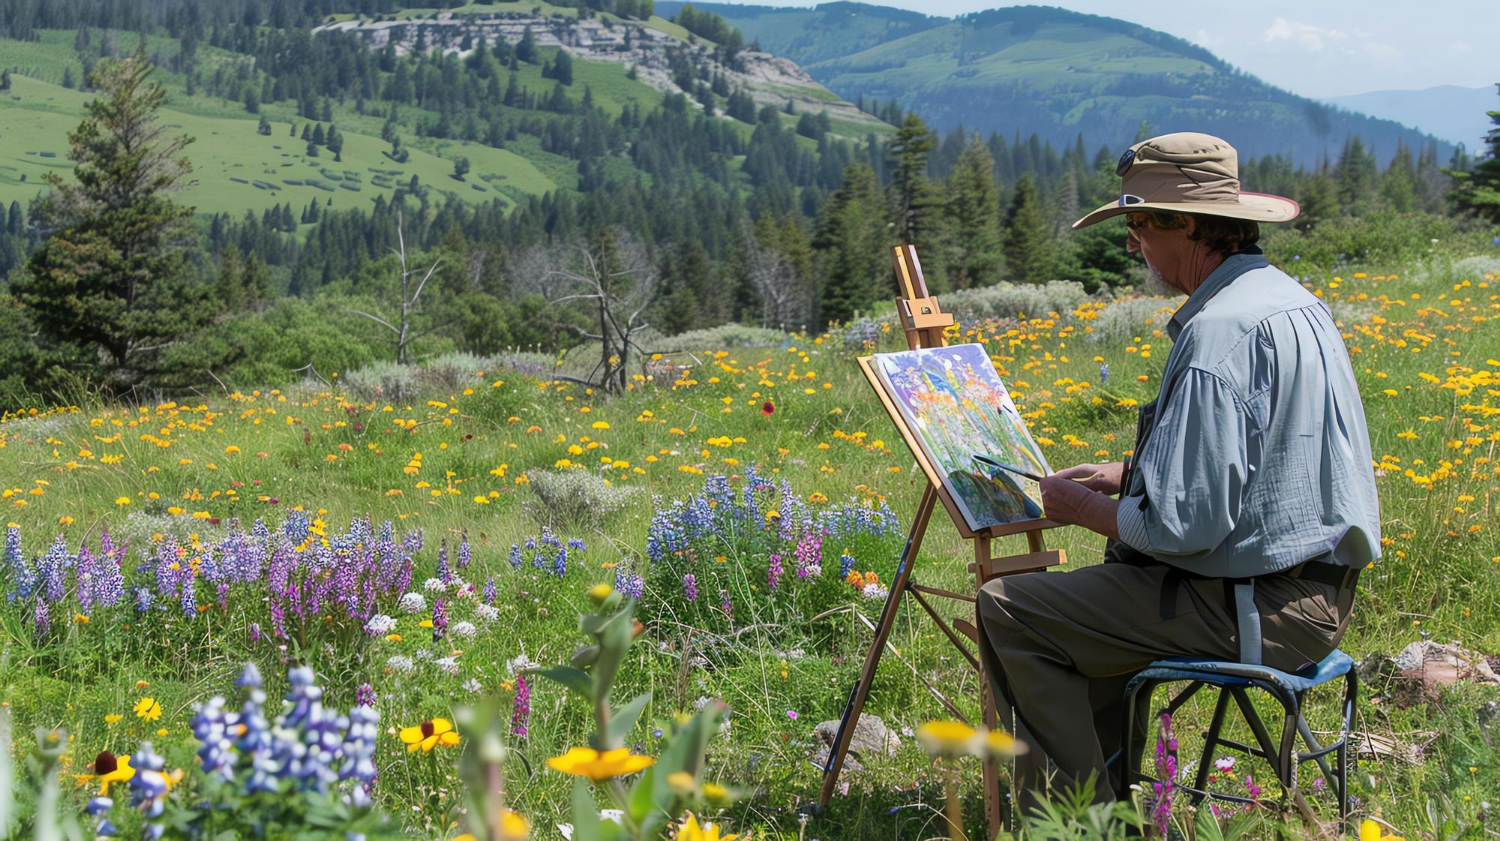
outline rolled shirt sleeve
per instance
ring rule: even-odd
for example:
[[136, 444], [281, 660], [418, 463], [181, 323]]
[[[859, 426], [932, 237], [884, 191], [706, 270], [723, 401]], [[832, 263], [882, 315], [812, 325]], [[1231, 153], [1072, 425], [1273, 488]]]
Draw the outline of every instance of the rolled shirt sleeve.
[[1243, 493], [1253, 470], [1249, 456], [1252, 425], [1245, 407], [1227, 382], [1210, 372], [1190, 367], [1176, 385], [1141, 453], [1134, 454], [1132, 486], [1118, 508], [1117, 523], [1121, 541], [1146, 554], [1189, 561], [1210, 555], [1232, 532], [1240, 515]]

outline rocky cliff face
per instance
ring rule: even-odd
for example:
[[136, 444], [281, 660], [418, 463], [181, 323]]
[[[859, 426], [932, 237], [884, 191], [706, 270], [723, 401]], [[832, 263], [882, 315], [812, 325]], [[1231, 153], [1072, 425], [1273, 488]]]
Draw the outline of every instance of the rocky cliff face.
[[674, 52], [685, 54], [703, 76], [723, 75], [731, 89], [743, 89], [760, 105], [785, 106], [789, 100], [797, 113], [827, 112], [830, 118], [879, 131], [886, 125], [831, 93], [792, 60], [766, 52], [741, 50], [728, 62], [716, 45], [691, 36], [686, 40], [643, 23], [605, 18], [548, 17], [519, 12], [464, 14], [445, 12], [430, 18], [395, 20], [350, 20], [326, 24], [313, 31], [346, 31], [364, 39], [373, 50], [393, 45], [397, 53], [406, 54], [416, 49], [436, 49], [466, 57], [481, 41], [491, 46], [502, 40], [513, 45], [521, 41], [528, 29], [537, 46], [562, 48], [578, 59], [616, 63], [635, 68], [639, 81], [664, 92], [682, 93], [670, 69]]

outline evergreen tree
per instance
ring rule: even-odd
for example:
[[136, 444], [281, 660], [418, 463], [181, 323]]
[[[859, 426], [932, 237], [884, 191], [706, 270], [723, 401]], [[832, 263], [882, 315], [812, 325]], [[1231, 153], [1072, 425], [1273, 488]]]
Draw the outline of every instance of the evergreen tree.
[[1351, 136], [1346, 142], [1334, 171], [1338, 197], [1343, 212], [1347, 214], [1362, 215], [1370, 210], [1376, 193], [1376, 183], [1378, 168], [1373, 156], [1369, 154], [1359, 136]]
[[1486, 112], [1493, 126], [1486, 135], [1487, 156], [1479, 160], [1471, 169], [1458, 167], [1451, 168], [1445, 171], [1454, 179], [1452, 198], [1453, 206], [1463, 212], [1472, 213], [1494, 224], [1500, 224], [1500, 110]]
[[260, 100], [258, 92], [253, 85], [247, 85], [245, 89], [244, 98], [244, 106], [246, 111], [251, 114], [258, 114], [260, 111]]
[[1339, 197], [1337, 187], [1332, 177], [1327, 172], [1319, 172], [1305, 179], [1302, 189], [1298, 197], [1301, 212], [1293, 224], [1300, 230], [1310, 230], [1322, 221], [1339, 214]]
[[22, 236], [25, 232], [25, 214], [21, 206], [18, 201], [13, 200], [9, 207], [7, 225], [7, 232], [12, 236]]
[[517, 44], [514, 55], [517, 60], [531, 64], [537, 64], [537, 49], [530, 25], [524, 28], [522, 37]]
[[942, 216], [944, 203], [936, 188], [927, 177], [928, 157], [935, 145], [926, 124], [914, 113], [905, 119], [888, 148], [893, 162], [889, 192], [895, 224], [895, 236], [898, 242], [914, 244], [925, 257], [924, 263], [931, 292], [943, 292], [945, 269], [942, 259], [944, 250]]
[[821, 254], [825, 284], [820, 299], [821, 318], [825, 321], [847, 321], [859, 312], [868, 310], [876, 299], [894, 292], [894, 282], [880, 283], [890, 272], [885, 247], [887, 243], [885, 202], [873, 172], [867, 165], [855, 163], [845, 169], [842, 184], [828, 199], [818, 224], [812, 247]]
[[987, 145], [976, 139], [969, 142], [962, 150], [949, 180], [947, 214], [952, 234], [953, 257], [948, 263], [954, 287], [961, 288], [991, 284], [999, 280], [1001, 272], [999, 197], [993, 174], [994, 165]]
[[1017, 281], [1039, 283], [1054, 279], [1056, 274], [1056, 249], [1051, 225], [1044, 210], [1034, 177], [1028, 173], [1020, 177], [1011, 200], [1004, 236], [1003, 247], [1007, 267]]
[[203, 321], [204, 310], [188, 259], [198, 237], [191, 223], [192, 209], [174, 204], [166, 194], [181, 186], [192, 165], [181, 154], [192, 138], [170, 135], [156, 118], [167, 92], [160, 84], [147, 81], [153, 69], [141, 49], [131, 58], [103, 63], [90, 82], [100, 95], [85, 106], [86, 117], [69, 136], [70, 158], [77, 164], [72, 181], [50, 172], [46, 177], [53, 190], [36, 204], [43, 225], [54, 230], [15, 278], [12, 292], [26, 306], [47, 345], [62, 356], [85, 359], [102, 358], [105, 386], [121, 390], [139, 384], [152, 374], [159, 349], [186, 335]]
[[257, 130], [258, 134], [265, 136], [269, 136], [272, 131], [272, 127], [269, 121], [263, 113], [260, 117]]
[[571, 86], [574, 79], [574, 68], [572, 58], [565, 49], [559, 49], [552, 66], [552, 77], [564, 86]]
[[1398, 143], [1397, 151], [1391, 163], [1379, 177], [1380, 195], [1385, 206], [1403, 213], [1411, 212], [1417, 204], [1417, 186], [1415, 165], [1410, 149], [1403, 144]]

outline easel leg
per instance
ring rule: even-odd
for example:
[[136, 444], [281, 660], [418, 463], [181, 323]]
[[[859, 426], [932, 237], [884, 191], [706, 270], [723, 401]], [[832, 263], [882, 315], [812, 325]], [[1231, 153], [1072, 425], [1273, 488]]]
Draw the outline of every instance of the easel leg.
[[929, 484], [922, 497], [905, 546], [902, 553], [897, 575], [891, 586], [858, 682], [852, 691], [830, 749], [818, 802], [820, 809], [827, 806], [846, 756], [853, 732], [869, 693], [880, 659], [894, 623], [901, 598], [905, 590], [929, 520], [937, 499], [936, 490]]
[[[984, 812], [989, 838], [996, 837], [1002, 827], [999, 763], [997, 759], [987, 755], [982, 761], [982, 779]], [[987, 635], [982, 619], [976, 612], [975, 620], [978, 631], [978, 644], [981, 648], [978, 669], [981, 694], [982, 723], [987, 730], [995, 730], [998, 724], [998, 714], [996, 700], [992, 691], [987, 670]], [[984, 585], [984, 561], [990, 554], [990, 538], [980, 537], [975, 540], [976, 563], [975, 568], [976, 581], [975, 590], [977, 594]]]

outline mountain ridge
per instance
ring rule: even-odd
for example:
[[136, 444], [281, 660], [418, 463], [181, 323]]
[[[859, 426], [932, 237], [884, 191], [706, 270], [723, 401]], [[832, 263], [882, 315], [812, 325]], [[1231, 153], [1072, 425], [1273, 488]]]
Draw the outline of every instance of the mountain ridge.
[[[1390, 121], [1347, 112], [1270, 85], [1185, 39], [1127, 21], [1047, 6], [1011, 6], [950, 18], [933, 18], [914, 13], [892, 17], [889, 9], [849, 1], [800, 9], [695, 3], [693, 7], [715, 12], [773, 53], [817, 57], [803, 66], [816, 79], [844, 99], [894, 100], [943, 132], [960, 127], [987, 133], [1035, 132], [1059, 145], [1073, 142], [1080, 133], [1090, 147], [1123, 145], [1144, 122], [1152, 133], [1194, 129], [1227, 137], [1246, 155], [1282, 154], [1307, 167], [1336, 156], [1348, 138], [1357, 134], [1381, 161], [1389, 160], [1399, 145], [1417, 147], [1436, 142], [1443, 157], [1451, 152], [1452, 144]], [[683, 4], [663, 1], [657, 8], [666, 15]], [[901, 27], [871, 23], [895, 19]]]

